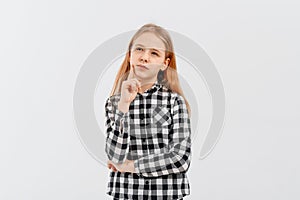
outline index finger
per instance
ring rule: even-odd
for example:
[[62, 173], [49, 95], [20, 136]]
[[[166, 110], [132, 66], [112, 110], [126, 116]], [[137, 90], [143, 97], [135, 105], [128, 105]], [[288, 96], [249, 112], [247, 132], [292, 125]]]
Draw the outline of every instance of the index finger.
[[135, 75], [133, 67], [134, 66], [130, 66], [130, 69], [129, 74], [127, 80], [129, 80], [133, 78], [135, 78]]

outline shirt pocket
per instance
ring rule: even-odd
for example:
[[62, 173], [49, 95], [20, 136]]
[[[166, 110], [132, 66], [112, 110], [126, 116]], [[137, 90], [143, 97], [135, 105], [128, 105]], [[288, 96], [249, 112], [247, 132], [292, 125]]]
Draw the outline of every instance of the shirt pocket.
[[152, 109], [151, 116], [151, 124], [148, 130], [148, 134], [152, 136], [149, 139], [150, 147], [149, 149], [150, 153], [155, 153], [153, 154], [167, 152], [168, 150], [168, 144], [169, 126], [172, 122], [171, 114], [166, 106], [157, 106]]
[[171, 120], [171, 115], [168, 108], [165, 106], [159, 106], [154, 108], [153, 108], [151, 117], [150, 122], [151, 120], [151, 125], [158, 128], [162, 128], [163, 127], [171, 124], [172, 118]]

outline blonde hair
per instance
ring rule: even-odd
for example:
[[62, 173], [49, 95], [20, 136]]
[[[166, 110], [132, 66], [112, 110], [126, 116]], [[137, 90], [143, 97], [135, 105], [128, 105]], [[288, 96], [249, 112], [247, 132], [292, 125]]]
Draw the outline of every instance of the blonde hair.
[[150, 32], [155, 34], [159, 38], [160, 38], [165, 45], [166, 49], [165, 55], [165, 59], [170, 58], [169, 65], [163, 72], [163, 81], [164, 85], [172, 91], [177, 93], [183, 97], [185, 101], [189, 115], [191, 115], [191, 111], [190, 106], [187, 100], [184, 95], [179, 82], [176, 63], [173, 44], [170, 36], [168, 32], [163, 28], [154, 24], [150, 23], [144, 25], [136, 32], [132, 38], [129, 43], [128, 50], [119, 70], [116, 76], [112, 90], [110, 95], [114, 95], [120, 93], [121, 93], [121, 85], [123, 81], [127, 79], [130, 69], [130, 54], [133, 43], [139, 36], [146, 32]]

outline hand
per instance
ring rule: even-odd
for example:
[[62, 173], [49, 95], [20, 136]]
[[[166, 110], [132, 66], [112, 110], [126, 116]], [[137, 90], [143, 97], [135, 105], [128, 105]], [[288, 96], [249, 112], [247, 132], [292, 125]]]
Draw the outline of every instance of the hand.
[[121, 164], [117, 164], [112, 162], [113, 161], [108, 160], [108, 164], [110, 164], [113, 168], [112, 167], [113, 172], [115, 168], [116, 171], [118, 171], [122, 173], [127, 172], [136, 173], [134, 166], [134, 160], [125, 160], [125, 162]]
[[126, 80], [122, 82], [121, 91], [121, 97], [120, 101], [121, 103], [129, 105], [135, 98], [141, 87], [141, 82], [135, 76], [134, 69], [132, 65], [130, 68], [130, 71], [127, 80]]
[[117, 170], [114, 165], [110, 160], [108, 160], [107, 165], [109, 169], [112, 169], [112, 171], [116, 172]]

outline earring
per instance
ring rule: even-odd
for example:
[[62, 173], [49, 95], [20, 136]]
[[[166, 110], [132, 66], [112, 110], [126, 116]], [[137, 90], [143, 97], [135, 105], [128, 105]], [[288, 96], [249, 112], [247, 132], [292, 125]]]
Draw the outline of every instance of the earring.
[[164, 78], [164, 71], [163, 71], [160, 69], [157, 76], [158, 82], [161, 82]]

